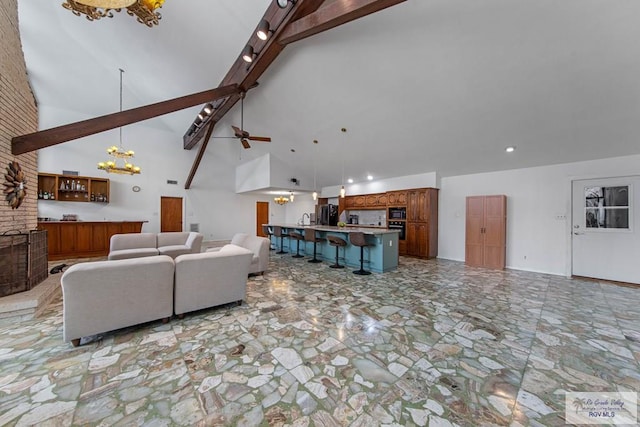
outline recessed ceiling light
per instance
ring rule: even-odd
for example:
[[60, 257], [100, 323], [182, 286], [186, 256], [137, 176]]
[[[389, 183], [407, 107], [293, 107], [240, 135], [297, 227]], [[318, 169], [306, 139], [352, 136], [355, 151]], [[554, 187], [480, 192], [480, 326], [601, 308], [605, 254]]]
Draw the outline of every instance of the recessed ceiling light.
[[373, 180], [373, 176], [372, 175], [368, 175], [367, 178], [369, 180]]
[[515, 146], [509, 146], [504, 150], [508, 153], [511, 153], [515, 151]]
[[348, 180], [348, 184], [349, 182], [350, 184], [354, 182], [352, 178], [349, 178]]

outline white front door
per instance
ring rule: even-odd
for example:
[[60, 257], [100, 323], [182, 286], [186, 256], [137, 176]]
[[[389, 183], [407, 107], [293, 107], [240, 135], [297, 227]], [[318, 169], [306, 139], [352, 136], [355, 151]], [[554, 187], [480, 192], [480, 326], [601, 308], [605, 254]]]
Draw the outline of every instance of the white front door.
[[572, 208], [572, 275], [634, 283], [640, 283], [640, 205], [640, 176], [582, 180], [573, 180], [572, 191], [573, 195]]

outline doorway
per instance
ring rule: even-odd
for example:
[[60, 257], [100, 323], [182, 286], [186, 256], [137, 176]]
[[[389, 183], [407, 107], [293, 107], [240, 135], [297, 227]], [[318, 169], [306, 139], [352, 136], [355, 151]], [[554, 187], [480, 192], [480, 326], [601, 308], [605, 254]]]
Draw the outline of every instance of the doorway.
[[572, 275], [632, 283], [640, 283], [640, 266], [637, 261], [637, 255], [640, 251], [640, 211], [635, 204], [640, 201], [640, 176], [580, 180], [572, 181]]
[[269, 202], [262, 202], [258, 201], [256, 204], [256, 235], [263, 237], [269, 237], [263, 232], [262, 225], [269, 223]]
[[183, 231], [183, 199], [180, 197], [169, 197], [161, 196], [160, 223], [160, 232], [179, 232]]

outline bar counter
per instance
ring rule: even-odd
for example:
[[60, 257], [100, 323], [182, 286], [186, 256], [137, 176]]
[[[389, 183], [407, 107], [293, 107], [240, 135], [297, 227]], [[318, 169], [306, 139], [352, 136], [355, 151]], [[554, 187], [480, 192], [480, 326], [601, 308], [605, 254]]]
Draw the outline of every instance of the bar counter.
[[[339, 248], [340, 263], [352, 268], [360, 268], [360, 247], [352, 245], [349, 240], [349, 234], [355, 232], [362, 232], [370, 245], [364, 249], [364, 268], [373, 272], [381, 273], [396, 269], [398, 265], [398, 246], [399, 230], [392, 230], [376, 227], [343, 227], [319, 225], [304, 225], [280, 223], [265, 224], [270, 227], [279, 226], [283, 228], [283, 233], [287, 234], [291, 231], [296, 231], [302, 234], [314, 230], [318, 237], [325, 239], [323, 243], [317, 243], [317, 257], [331, 264], [335, 263], [335, 247], [330, 245], [326, 239], [326, 235], [334, 235], [345, 240], [348, 245]], [[300, 253], [305, 255], [307, 259], [313, 256], [313, 243], [302, 240], [300, 244]], [[284, 246], [289, 248], [288, 253], [295, 254], [297, 242], [285, 236], [283, 240]], [[280, 250], [280, 239], [273, 236], [273, 242], [278, 250]]]
[[112, 234], [135, 233], [141, 233], [142, 224], [148, 221], [42, 221], [37, 224], [39, 230], [47, 230], [48, 248], [48, 260], [56, 260], [73, 258], [106, 256], [109, 251], [109, 244]]

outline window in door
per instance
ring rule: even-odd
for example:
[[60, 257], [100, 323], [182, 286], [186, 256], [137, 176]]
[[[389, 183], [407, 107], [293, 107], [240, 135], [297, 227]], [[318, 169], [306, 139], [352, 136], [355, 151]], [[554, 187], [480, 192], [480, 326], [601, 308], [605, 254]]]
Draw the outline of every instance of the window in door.
[[605, 229], [625, 230], [630, 231], [631, 206], [630, 201], [630, 185], [621, 185], [623, 186], [601, 187], [585, 187], [585, 228], [591, 231]]

